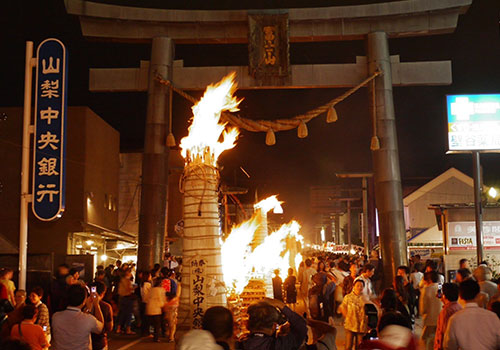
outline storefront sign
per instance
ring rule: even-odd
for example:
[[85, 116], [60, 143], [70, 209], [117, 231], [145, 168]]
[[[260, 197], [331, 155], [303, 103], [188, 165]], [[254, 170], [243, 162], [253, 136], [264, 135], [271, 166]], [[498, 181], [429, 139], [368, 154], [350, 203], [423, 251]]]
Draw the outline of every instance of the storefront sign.
[[[416, 255], [418, 255], [424, 260], [432, 258], [433, 252], [434, 254], [434, 249], [428, 248], [414, 248], [410, 247], [409, 252], [410, 250], [410, 256], [413, 257]], [[443, 251], [441, 250], [440, 250], [441, 252]]]
[[[333, 242], [327, 242], [322, 245], [323, 250], [326, 250], [331, 252], [346, 253], [352, 253], [349, 249], [349, 245], [337, 245]], [[364, 248], [360, 246], [352, 244], [351, 249], [358, 253], [363, 252]]]
[[33, 171], [33, 203], [32, 207], [34, 215], [42, 221], [51, 221], [61, 217], [65, 207], [65, 135], [67, 100], [67, 52], [62, 42], [56, 39], [47, 39], [40, 44], [37, 50], [37, 58], [35, 96], [34, 150]]
[[206, 308], [207, 286], [206, 270], [207, 260], [199, 256], [195, 256], [190, 262], [190, 312], [192, 319], [192, 328], [202, 328], [202, 318]]
[[448, 130], [449, 150], [454, 151], [489, 150], [500, 150], [500, 94], [487, 94], [483, 95], [447, 95]]
[[[470, 222], [450, 222], [448, 225], [448, 242], [450, 250], [476, 250], [476, 245], [475, 222]], [[500, 249], [500, 221], [490, 221], [486, 222], [483, 222], [483, 243], [484, 249]]]

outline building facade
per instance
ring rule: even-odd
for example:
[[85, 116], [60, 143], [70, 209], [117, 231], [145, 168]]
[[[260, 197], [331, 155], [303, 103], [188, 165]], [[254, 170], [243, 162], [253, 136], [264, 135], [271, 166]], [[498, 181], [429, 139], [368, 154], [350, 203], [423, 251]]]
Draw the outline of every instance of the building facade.
[[[66, 141], [66, 201], [64, 213], [61, 218], [55, 221], [45, 222], [36, 219], [29, 208], [28, 243], [28, 256], [46, 256], [45, 266], [54, 266], [64, 262], [87, 269], [92, 269], [99, 263], [106, 263], [108, 251], [121, 242], [135, 243], [135, 237], [119, 231], [118, 220], [119, 172], [119, 156], [120, 136], [118, 132], [87, 107], [68, 107]], [[4, 165], [0, 169], [0, 180], [3, 186], [0, 196], [0, 238], [17, 249], [19, 241], [20, 182], [22, 131], [22, 107], [0, 108], [4, 116], [0, 126], [0, 157]], [[4, 264], [17, 270], [16, 259], [5, 259]], [[9, 251], [0, 251], [0, 253], [15, 254], [10, 247]], [[91, 274], [87, 273], [86, 279], [91, 278]], [[30, 269], [30, 257], [27, 268]]]

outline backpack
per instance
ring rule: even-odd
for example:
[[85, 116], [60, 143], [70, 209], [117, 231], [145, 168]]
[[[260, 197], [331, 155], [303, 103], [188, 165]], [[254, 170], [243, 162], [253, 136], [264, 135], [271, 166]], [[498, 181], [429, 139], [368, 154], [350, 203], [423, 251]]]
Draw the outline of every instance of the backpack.
[[177, 292], [177, 284], [174, 280], [170, 278], [167, 278], [162, 281], [162, 286], [165, 291], [167, 298], [173, 298], [176, 296]]

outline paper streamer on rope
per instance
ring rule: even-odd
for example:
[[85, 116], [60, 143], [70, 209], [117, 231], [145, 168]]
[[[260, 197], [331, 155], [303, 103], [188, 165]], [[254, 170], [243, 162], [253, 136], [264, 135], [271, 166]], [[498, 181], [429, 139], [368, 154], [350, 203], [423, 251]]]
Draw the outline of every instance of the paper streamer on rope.
[[370, 148], [372, 151], [381, 149], [380, 148], [380, 144], [379, 139], [377, 136], [373, 136], [371, 139], [371, 144]]
[[338, 116], [335, 108], [333, 106], [328, 110], [327, 115], [326, 122], [329, 123], [335, 122], [338, 120]]
[[372, 80], [371, 83], [371, 116], [373, 124], [373, 136], [371, 140], [370, 150], [375, 151], [380, 149], [380, 143], [379, 139], [377, 135], [377, 124], [376, 109], [375, 88], [375, 80]]
[[306, 138], [308, 135], [308, 130], [306, 124], [303, 122], [302, 121], [299, 125], [298, 130], [298, 137], [301, 138]]
[[167, 137], [166, 143], [168, 147], [172, 147], [176, 146], [176, 143], [174, 135], [171, 133], [169, 133]]
[[266, 145], [270, 146], [275, 145], [276, 141], [274, 131], [272, 129], [268, 129], [267, 133], [266, 134]]

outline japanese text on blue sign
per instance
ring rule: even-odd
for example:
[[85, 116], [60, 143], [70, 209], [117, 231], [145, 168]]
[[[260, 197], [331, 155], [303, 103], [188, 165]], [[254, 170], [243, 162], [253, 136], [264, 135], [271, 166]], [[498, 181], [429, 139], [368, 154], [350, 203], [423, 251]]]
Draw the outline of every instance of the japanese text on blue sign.
[[37, 59], [35, 97], [35, 116], [33, 178], [33, 213], [39, 220], [50, 221], [59, 218], [64, 210], [65, 186], [65, 130], [66, 118], [67, 54], [64, 46], [58, 39], [47, 39], [40, 44], [37, 50]]

